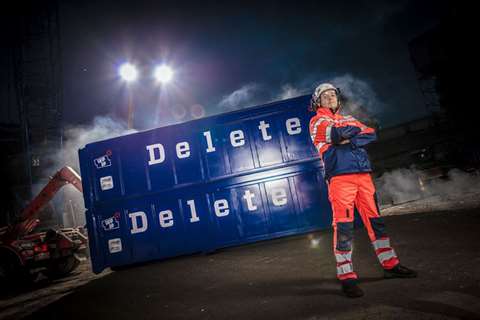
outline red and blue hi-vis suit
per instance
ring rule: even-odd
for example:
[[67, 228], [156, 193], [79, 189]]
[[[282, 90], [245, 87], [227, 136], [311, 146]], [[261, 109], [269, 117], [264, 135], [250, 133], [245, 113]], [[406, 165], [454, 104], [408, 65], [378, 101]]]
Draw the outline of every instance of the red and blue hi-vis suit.
[[[370, 172], [372, 171], [369, 159], [364, 146], [376, 139], [375, 131], [350, 116], [343, 116], [328, 109], [320, 107], [310, 122], [310, 132], [312, 140], [318, 151], [324, 166], [324, 174], [328, 184], [328, 192], [333, 212], [334, 250], [337, 267], [337, 276], [338, 280], [356, 279], [358, 275], [353, 271], [352, 256], [353, 224], [354, 216], [354, 207], [356, 207], [368, 232], [369, 237], [380, 262], [385, 269], [391, 269], [400, 262], [390, 244], [390, 240], [385, 231], [385, 226], [382, 218], [380, 217], [375, 195], [375, 189]], [[350, 142], [341, 144], [347, 140]]]

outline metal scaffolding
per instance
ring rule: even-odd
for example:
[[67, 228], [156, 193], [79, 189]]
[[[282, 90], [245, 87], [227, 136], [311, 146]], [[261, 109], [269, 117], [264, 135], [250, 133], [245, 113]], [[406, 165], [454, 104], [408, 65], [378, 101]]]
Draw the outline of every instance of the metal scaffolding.
[[57, 1], [49, 1], [35, 2], [31, 1], [27, 7], [17, 12], [19, 24], [17, 28], [19, 34], [15, 37], [14, 52], [15, 61], [14, 65], [17, 99], [20, 115], [20, 124], [21, 128], [27, 181], [30, 195], [32, 186], [41, 176], [37, 169], [41, 164], [42, 153], [61, 150], [63, 133], [62, 124], [62, 96], [60, 35], [58, 5]]

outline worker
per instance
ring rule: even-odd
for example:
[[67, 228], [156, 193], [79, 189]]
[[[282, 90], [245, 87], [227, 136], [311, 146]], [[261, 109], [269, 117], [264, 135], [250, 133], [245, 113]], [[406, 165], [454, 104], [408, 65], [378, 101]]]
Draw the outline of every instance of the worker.
[[333, 214], [333, 246], [336, 263], [337, 277], [341, 284], [343, 293], [348, 297], [354, 298], [363, 296], [363, 292], [358, 285], [357, 276], [353, 269], [352, 258], [352, 251], [354, 208], [356, 207], [361, 217], [378, 259], [383, 268], [385, 278], [412, 278], [417, 276], [416, 272], [400, 264], [399, 259], [391, 245], [390, 240], [386, 232], [384, 221], [380, 216], [371, 174], [372, 168], [364, 146], [376, 140], [376, 134], [374, 129], [366, 126], [351, 116], [340, 114], [341, 105], [339, 89], [328, 83], [323, 83], [316, 88], [313, 94], [310, 107], [316, 114], [311, 118], [309, 127], [312, 140], [322, 160], [324, 175], [328, 188], [328, 195]]

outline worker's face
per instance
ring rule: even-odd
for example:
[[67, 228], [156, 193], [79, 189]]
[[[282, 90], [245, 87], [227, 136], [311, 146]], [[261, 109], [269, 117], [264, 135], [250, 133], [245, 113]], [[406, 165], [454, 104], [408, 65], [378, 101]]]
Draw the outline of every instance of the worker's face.
[[322, 107], [329, 108], [335, 111], [338, 107], [338, 98], [335, 90], [331, 89], [324, 92], [320, 95], [320, 102]]

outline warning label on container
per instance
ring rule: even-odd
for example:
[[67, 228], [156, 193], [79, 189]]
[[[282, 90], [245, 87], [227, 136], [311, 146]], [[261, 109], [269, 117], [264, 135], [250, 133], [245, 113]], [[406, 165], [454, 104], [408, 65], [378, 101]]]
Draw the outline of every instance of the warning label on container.
[[120, 238], [116, 238], [108, 240], [109, 251], [110, 253], [114, 253], [121, 252], [122, 250], [122, 243]]
[[113, 189], [114, 185], [113, 184], [113, 180], [112, 176], [104, 176], [106, 177], [101, 177], [100, 180], [101, 190], [108, 190]]

